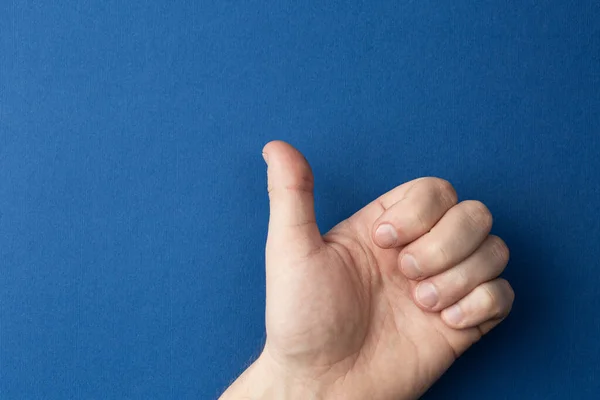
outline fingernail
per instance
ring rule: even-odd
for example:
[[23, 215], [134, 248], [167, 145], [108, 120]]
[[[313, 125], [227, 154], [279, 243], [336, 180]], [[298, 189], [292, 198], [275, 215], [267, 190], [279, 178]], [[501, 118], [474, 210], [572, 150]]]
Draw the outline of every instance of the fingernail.
[[264, 160], [267, 165], [268, 165], [268, 156], [267, 154], [263, 152], [262, 155]]
[[386, 248], [391, 247], [395, 245], [397, 241], [397, 234], [395, 229], [392, 225], [388, 224], [381, 224], [377, 229], [375, 233], [375, 238], [379, 246]]
[[416, 260], [413, 256], [409, 254], [405, 254], [402, 258], [400, 262], [400, 266], [405, 276], [410, 279], [416, 279], [421, 276], [421, 270], [419, 269], [418, 264]]
[[463, 318], [463, 314], [461, 309], [459, 305], [457, 304], [456, 304], [452, 306], [443, 311], [444, 317], [445, 320], [450, 323], [454, 325], [458, 325], [461, 321]]
[[422, 282], [417, 286], [416, 293], [416, 297], [420, 304], [426, 307], [430, 308], [434, 307], [437, 303], [439, 298], [437, 291], [435, 287], [432, 283], [426, 282]]

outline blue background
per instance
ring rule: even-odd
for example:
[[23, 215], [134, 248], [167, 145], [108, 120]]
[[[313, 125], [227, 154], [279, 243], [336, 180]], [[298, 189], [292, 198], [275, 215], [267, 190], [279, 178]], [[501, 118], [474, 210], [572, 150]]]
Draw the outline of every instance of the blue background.
[[395, 185], [422, 175], [437, 175], [453, 181], [461, 197], [482, 199], [496, 215], [494, 232], [505, 238], [513, 252], [507, 275], [518, 293], [512, 316], [461, 359], [424, 398], [429, 399], [596, 399], [600, 394], [600, 3], [596, 1], [282, 1], [77, 1], [1, 1], [0, 7], [0, 399], [214, 399], [258, 352], [264, 337], [264, 246], [268, 212], [262, 146], [271, 139], [284, 139], [299, 147], [311, 162], [316, 176], [318, 220], [324, 231]]

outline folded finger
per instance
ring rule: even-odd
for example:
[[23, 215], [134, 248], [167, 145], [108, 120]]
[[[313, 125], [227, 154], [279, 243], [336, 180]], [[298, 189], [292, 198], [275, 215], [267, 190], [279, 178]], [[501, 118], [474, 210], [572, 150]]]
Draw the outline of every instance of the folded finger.
[[443, 310], [441, 316], [445, 323], [452, 328], [459, 329], [474, 327], [481, 325], [492, 327], [496, 325], [496, 321], [501, 321], [508, 315], [512, 307], [514, 300], [514, 291], [508, 282], [503, 279], [499, 278], [480, 285], [465, 297], [455, 304]]
[[485, 205], [478, 201], [464, 201], [449, 210], [431, 230], [404, 248], [399, 255], [399, 267], [408, 279], [422, 279], [442, 272], [464, 260], [476, 250], [489, 234], [492, 224], [492, 215]]
[[455, 190], [449, 182], [438, 178], [424, 178], [417, 181], [403, 193], [403, 197], [389, 207], [374, 223], [373, 240], [379, 247], [388, 248], [404, 245], [418, 238], [430, 230], [457, 201], [457, 196]]
[[431, 277], [419, 283], [415, 288], [414, 295], [418, 305], [429, 311], [439, 311], [455, 303], [469, 293], [479, 285], [498, 277], [506, 267], [509, 257], [509, 250], [503, 240], [491, 234], [478, 249], [464, 261], [440, 274]]

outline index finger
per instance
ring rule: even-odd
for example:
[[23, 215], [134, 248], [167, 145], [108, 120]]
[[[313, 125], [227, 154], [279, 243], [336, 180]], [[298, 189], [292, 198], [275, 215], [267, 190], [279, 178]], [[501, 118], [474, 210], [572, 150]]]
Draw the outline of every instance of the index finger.
[[[435, 178], [425, 178], [412, 182], [411, 186], [406, 189], [399, 200], [384, 211], [375, 222], [373, 228], [373, 240], [379, 247], [390, 248], [404, 245], [418, 238], [428, 232], [457, 201], [457, 195], [451, 184], [443, 179]], [[390, 197], [383, 198], [383, 202], [394, 200]], [[392, 191], [385, 195], [398, 195]]]

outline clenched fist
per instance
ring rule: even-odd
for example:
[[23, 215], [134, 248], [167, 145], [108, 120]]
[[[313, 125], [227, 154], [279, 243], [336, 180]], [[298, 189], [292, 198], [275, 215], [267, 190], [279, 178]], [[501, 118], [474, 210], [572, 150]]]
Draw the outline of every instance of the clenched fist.
[[270, 199], [270, 216], [266, 255], [266, 275], [267, 283], [266, 320], [267, 340], [262, 354], [223, 395], [222, 399], [380, 399], [384, 400], [415, 399], [425, 392], [462, 353], [505, 318], [511, 309], [514, 294], [509, 282], [498, 278], [508, 262], [508, 250], [502, 239], [489, 234], [493, 219], [488, 209], [479, 201], [464, 201], [457, 204], [457, 195], [449, 182], [435, 178], [422, 178], [401, 185], [378, 198], [322, 236], [315, 220], [312, 172], [304, 157], [290, 145], [277, 141], [265, 145], [264, 156], [268, 166], [268, 188]]

